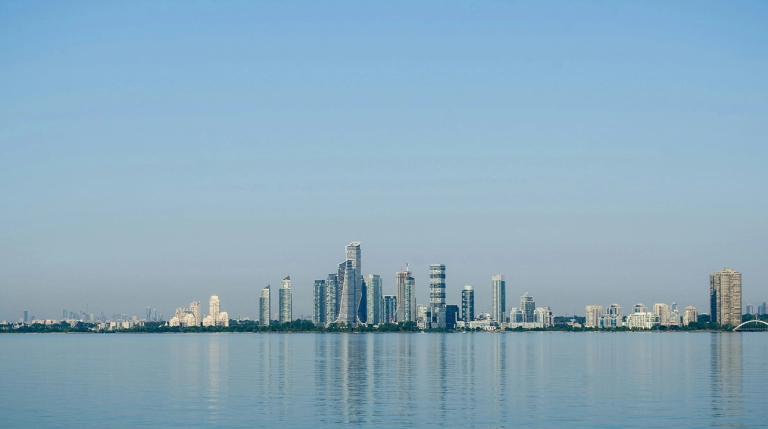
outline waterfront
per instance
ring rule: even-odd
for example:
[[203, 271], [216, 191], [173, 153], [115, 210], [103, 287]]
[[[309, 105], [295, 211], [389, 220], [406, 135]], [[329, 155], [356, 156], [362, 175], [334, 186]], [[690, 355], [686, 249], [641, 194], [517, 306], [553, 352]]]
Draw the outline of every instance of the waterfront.
[[99, 426], [192, 427], [306, 427], [333, 428], [348, 424], [369, 427], [475, 426], [480, 427], [651, 427], [688, 426], [760, 427], [768, 421], [764, 406], [767, 390], [765, 357], [768, 353], [768, 335], [757, 333], [599, 333], [534, 332], [529, 333], [415, 334], [349, 334], [15, 335], [0, 335], [0, 359], [4, 367], [0, 381], [0, 413], [3, 427], [95, 427]]

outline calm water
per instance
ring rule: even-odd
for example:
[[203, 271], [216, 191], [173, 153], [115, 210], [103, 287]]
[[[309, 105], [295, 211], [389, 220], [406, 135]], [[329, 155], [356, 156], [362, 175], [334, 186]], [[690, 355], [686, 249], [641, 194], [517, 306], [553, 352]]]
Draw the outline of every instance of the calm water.
[[0, 427], [203, 427], [302, 427], [335, 428], [346, 424], [369, 427], [475, 426], [480, 427], [701, 427], [705, 426], [756, 427], [768, 425], [768, 333], [480, 333], [476, 334], [234, 334], [131, 335], [0, 335]]

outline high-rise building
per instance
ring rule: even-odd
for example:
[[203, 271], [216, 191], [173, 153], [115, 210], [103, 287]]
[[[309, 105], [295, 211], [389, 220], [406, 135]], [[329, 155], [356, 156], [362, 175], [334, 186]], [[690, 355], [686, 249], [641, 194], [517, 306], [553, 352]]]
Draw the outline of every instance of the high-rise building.
[[474, 320], [474, 291], [472, 285], [464, 285], [462, 292], [462, 309], [461, 320], [466, 323], [468, 323]]
[[768, 314], [768, 302], [763, 302], [762, 304], [758, 306], [758, 315], [763, 315]]
[[400, 271], [396, 273], [396, 297], [397, 301], [396, 312], [396, 321], [401, 322], [416, 321], [417, 313], [415, 291], [415, 279], [411, 276], [411, 272], [406, 267], [406, 271]]
[[292, 304], [291, 285], [290, 276], [288, 276], [282, 280], [279, 290], [279, 323], [290, 323], [292, 320]]
[[430, 305], [433, 306], [440, 307], [445, 306], [445, 264], [432, 264], [430, 267]]
[[617, 328], [623, 326], [623, 312], [622, 307], [615, 303], [606, 307], [605, 311], [603, 316], [602, 327], [607, 328]]
[[339, 309], [338, 305], [339, 301], [338, 297], [340, 292], [339, 287], [339, 279], [338, 274], [329, 274], [326, 280], [326, 311], [325, 311], [327, 323], [332, 323], [336, 321], [338, 317], [338, 313]]
[[689, 306], [684, 309], [683, 321], [683, 325], [687, 327], [690, 323], [694, 323], [698, 321], [698, 312], [695, 306]]
[[536, 308], [534, 312], [534, 322], [538, 327], [542, 328], [546, 328], [550, 327], [554, 325], [554, 316], [549, 306], [545, 306]]
[[262, 289], [261, 294], [259, 300], [259, 321], [260, 325], [265, 326], [269, 326], [270, 322], [270, 285], [268, 285]]
[[326, 280], [314, 280], [313, 311], [313, 322], [317, 325], [326, 323]]
[[383, 305], [382, 318], [381, 323], [391, 323], [395, 322], [397, 304], [397, 300], [395, 295], [383, 295]]
[[656, 303], [653, 307], [653, 313], [659, 317], [659, 321], [660, 325], [665, 326], [669, 326], [669, 319], [670, 313], [667, 304], [663, 303]]
[[585, 309], [585, 327], [590, 328], [596, 328], [603, 327], [601, 322], [603, 307], [599, 305], [587, 305]]
[[195, 326], [200, 326], [202, 323], [202, 318], [201, 305], [200, 301], [195, 301], [190, 303], [190, 313], [194, 316], [194, 320]]
[[218, 320], [220, 313], [220, 301], [217, 295], [212, 295], [209, 300], [209, 315], [214, 321]]
[[506, 291], [506, 284], [504, 275], [499, 274], [492, 277], [492, 297], [491, 320], [500, 323], [504, 323], [504, 313], [506, 309], [505, 295]]
[[146, 316], [145, 321], [150, 321], [151, 319], [151, 307], [146, 307]]
[[742, 310], [742, 292], [741, 273], [730, 268], [725, 268], [710, 274], [710, 306], [711, 322], [723, 325], [729, 324], [735, 326], [741, 324]]
[[339, 314], [336, 321], [339, 323], [344, 323], [348, 325], [354, 325], [361, 321], [361, 316], [365, 314], [365, 309], [360, 307], [363, 302], [362, 294], [364, 289], [361, 271], [361, 250], [359, 242], [353, 242], [346, 246], [346, 259], [342, 266], [339, 266], [339, 280], [342, 284], [342, 290], [340, 295], [339, 310]]
[[445, 278], [445, 270], [446, 268], [444, 264], [432, 264], [430, 267], [430, 318], [427, 322], [428, 328], [437, 329], [446, 329], [446, 314], [445, 309], [446, 305], [445, 298], [445, 289], [446, 285]]
[[27, 324], [29, 320], [28, 315], [28, 310], [24, 310], [23, 313], [23, 320], [22, 318], [23, 323]]
[[382, 285], [381, 276], [374, 274], [367, 275], [366, 285], [367, 297], [366, 301], [367, 305], [366, 324], [377, 324], [382, 322], [382, 311], [383, 307], [382, 298]]
[[459, 318], [459, 307], [456, 305], [446, 305], [444, 310], [445, 316], [445, 328], [451, 330], [456, 329], [457, 323], [456, 323]]
[[636, 304], [635, 304], [633, 308], [633, 313], [647, 312], [647, 308], [644, 304], [640, 303]]
[[520, 309], [523, 313], [523, 323], [529, 323], [534, 322], [534, 318], [535, 304], [533, 297], [526, 292], [520, 299]]
[[754, 314], [754, 309], [752, 304], [750, 303], [752, 302], [748, 302], [748, 303], [746, 306], [746, 313], [744, 313], [750, 315]]

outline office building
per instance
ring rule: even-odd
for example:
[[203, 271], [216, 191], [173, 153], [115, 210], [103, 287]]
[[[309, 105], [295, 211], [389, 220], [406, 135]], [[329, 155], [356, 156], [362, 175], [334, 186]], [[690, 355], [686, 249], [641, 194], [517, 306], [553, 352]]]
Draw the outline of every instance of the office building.
[[474, 320], [474, 291], [472, 285], [465, 285], [462, 291], [462, 309], [461, 320], [466, 323], [468, 323]]
[[731, 325], [736, 326], [741, 323], [742, 313], [742, 292], [741, 273], [730, 268], [725, 268], [710, 274], [710, 314], [712, 322], [721, 325]]
[[262, 289], [261, 294], [259, 300], [259, 324], [263, 326], [269, 326], [270, 322], [270, 316], [271, 312], [270, 305], [270, 285], [268, 285]]
[[597, 328], [601, 327], [602, 323], [601, 322], [603, 307], [599, 305], [588, 305], [585, 309], [585, 327], [590, 328]]
[[397, 304], [396, 311], [396, 321], [401, 322], [416, 321], [417, 315], [415, 287], [415, 280], [412, 276], [410, 271], [407, 267], [405, 271], [400, 271], [396, 273], [396, 293]]
[[291, 283], [290, 276], [288, 276], [282, 280], [279, 289], [279, 323], [290, 323], [292, 320], [292, 306]]
[[535, 304], [534, 299], [526, 292], [520, 299], [520, 309], [523, 314], [523, 323], [527, 323], [534, 322], [534, 318]]
[[694, 323], [698, 322], [698, 312], [695, 306], [689, 306], [684, 309], [683, 319], [682, 322], [684, 326], [688, 326], [690, 323]]
[[505, 295], [506, 291], [506, 284], [504, 275], [499, 274], [492, 277], [492, 297], [491, 320], [500, 324], [505, 322], [504, 317], [504, 313], [506, 309]]
[[313, 309], [313, 321], [316, 325], [325, 324], [326, 322], [326, 280], [314, 280]]
[[380, 323], [394, 323], [396, 319], [397, 299], [395, 295], [383, 295], [383, 302], [382, 319]]
[[367, 306], [366, 319], [366, 324], [377, 324], [381, 323], [383, 319], [382, 316], [383, 305], [382, 300], [382, 285], [381, 276], [374, 274], [367, 275], [366, 284], [366, 302]]

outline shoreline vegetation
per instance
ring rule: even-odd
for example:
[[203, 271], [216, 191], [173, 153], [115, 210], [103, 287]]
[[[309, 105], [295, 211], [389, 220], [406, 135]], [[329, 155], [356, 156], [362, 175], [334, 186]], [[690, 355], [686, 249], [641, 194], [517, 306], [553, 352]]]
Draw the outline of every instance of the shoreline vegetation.
[[727, 332], [732, 331], [734, 327], [729, 325], [722, 326], [707, 322], [696, 322], [684, 327], [671, 327], [661, 326], [652, 330], [640, 329], [632, 330], [626, 327], [616, 328], [587, 328], [564, 323], [556, 323], [553, 327], [527, 329], [519, 328], [487, 331], [481, 328], [471, 329], [419, 329], [414, 322], [380, 324], [376, 326], [360, 324], [354, 327], [349, 327], [343, 324], [331, 324], [327, 326], [318, 326], [307, 320], [298, 320], [288, 323], [281, 323], [274, 322], [268, 326], [259, 325], [252, 321], [232, 321], [228, 327], [170, 327], [164, 322], [150, 322], [125, 329], [107, 330], [99, 330], [97, 324], [80, 322], [73, 324], [66, 323], [20, 325], [16, 324], [0, 325], [0, 333], [78, 333], [111, 334], [133, 333], [137, 334], [148, 333], [306, 333], [374, 333], [389, 332], [412, 333], [453, 333], [476, 332], [498, 333], [513, 332]]

